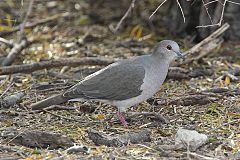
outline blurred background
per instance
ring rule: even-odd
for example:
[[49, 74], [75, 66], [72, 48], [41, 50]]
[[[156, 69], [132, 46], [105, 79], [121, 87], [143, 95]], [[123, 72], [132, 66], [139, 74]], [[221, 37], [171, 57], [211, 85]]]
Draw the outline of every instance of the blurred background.
[[[27, 36], [33, 36], [40, 41], [41, 45], [35, 52], [45, 52], [42, 54], [36, 54], [38, 57], [31, 57], [32, 60], [41, 59], [48, 53], [47, 57], [66, 55], [62, 52], [66, 50], [68, 55], [85, 52], [89, 55], [94, 46], [89, 47], [89, 43], [95, 43], [95, 49], [101, 49], [98, 42], [115, 43], [115, 46], [128, 46], [135, 45], [151, 47], [158, 41], [165, 39], [173, 39], [179, 42], [183, 50], [189, 49], [189, 47], [205, 38], [227, 21], [231, 26], [224, 34], [224, 39], [236, 43], [240, 38], [240, 21], [237, 20], [240, 15], [240, 7], [239, 2], [220, 0], [168, 0], [164, 1], [152, 0], [143, 0], [139, 1], [123, 0], [116, 1], [108, 0], [87, 0], [35, 0], [32, 6], [32, 10], [27, 18], [27, 25], [25, 25], [24, 32]], [[19, 39], [19, 28], [27, 14], [30, 0], [4, 0], [0, 2], [0, 36], [9, 39], [15, 40]], [[128, 42], [119, 42], [119, 40], [128, 38], [139, 41], [133, 45]], [[0, 55], [5, 57], [9, 50], [3, 46]], [[26, 55], [23, 61], [28, 61], [28, 56]], [[132, 3], [135, 5], [127, 12]], [[107, 54], [104, 50], [99, 54]], [[57, 41], [61, 41], [62, 43], [53, 44]], [[49, 46], [48, 41], [54, 43]], [[131, 51], [138, 52], [136, 48]], [[118, 54], [114, 54], [114, 56], [123, 56]], [[144, 51], [150, 51], [147, 47]], [[162, 4], [158, 11], [156, 9]], [[120, 24], [121, 17], [123, 19]], [[91, 49], [84, 49], [90, 47]]]
[[[153, 32], [159, 36], [157, 37], [174, 36], [185, 38], [188, 36], [195, 41], [198, 41], [204, 38], [219, 26], [211, 27], [207, 27], [195, 28], [198, 26], [205, 26], [218, 23], [220, 21], [223, 9], [224, 9], [223, 23], [227, 22], [231, 25], [230, 30], [226, 33], [225, 37], [230, 40], [239, 40], [240, 36], [240, 22], [237, 20], [240, 15], [240, 6], [238, 1], [227, 1], [226, 5], [223, 0], [178, 0], [181, 6], [186, 19], [185, 24], [179, 6], [175, 0], [167, 0], [149, 20], [149, 17], [153, 12], [163, 1], [157, 0], [143, 0], [139, 1], [137, 0], [134, 7], [123, 22], [118, 32], [125, 32], [131, 30], [134, 26], [139, 25], [149, 32]], [[52, 1], [42, 0], [44, 1], [35, 0], [33, 7], [33, 11], [30, 16], [30, 20], [35, 21], [59, 13], [66, 12], [70, 12], [73, 19], [74, 17], [74, 23], [71, 23], [73, 21], [65, 21], [60, 25], [65, 25], [66, 29], [70, 27], [96, 24], [104, 26], [114, 26], [118, 23], [129, 7], [131, 3], [131, 0], [120, 0], [116, 1], [108, 0], [86, 0], [88, 1], [80, 0], [58, 0]], [[13, 27], [19, 25], [23, 19], [29, 3], [29, 0], [2, 0], [0, 4], [1, 9], [0, 13], [1, 19], [0, 23], [1, 25], [0, 31], [4, 30], [4, 26]]]

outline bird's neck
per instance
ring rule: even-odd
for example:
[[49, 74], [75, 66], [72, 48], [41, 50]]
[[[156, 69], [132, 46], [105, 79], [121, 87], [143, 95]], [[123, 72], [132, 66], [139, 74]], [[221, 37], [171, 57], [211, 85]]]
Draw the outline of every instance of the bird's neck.
[[151, 57], [153, 61], [153, 62], [155, 65], [155, 67], [161, 69], [161, 70], [164, 69], [168, 70], [170, 64], [170, 60], [165, 58], [162, 56], [154, 56], [152, 55]]
[[164, 80], [168, 72], [169, 65], [169, 61], [159, 57], [154, 56], [150, 56], [149, 58], [149, 62], [146, 65], [146, 66], [148, 69], [149, 73], [153, 76], [160, 77], [158, 76], [163, 77]]

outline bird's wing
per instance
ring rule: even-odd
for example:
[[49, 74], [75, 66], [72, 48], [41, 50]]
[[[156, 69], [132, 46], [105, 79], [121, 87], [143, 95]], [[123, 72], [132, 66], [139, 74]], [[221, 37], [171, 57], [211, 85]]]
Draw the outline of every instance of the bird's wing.
[[63, 96], [71, 99], [75, 99], [79, 98], [90, 99], [113, 100], [123, 100], [135, 97], [141, 94], [142, 90], [140, 89], [142, 84], [143, 84], [143, 80], [145, 76], [145, 71], [144, 67], [139, 64], [135, 63], [131, 63], [131, 61], [126, 61], [128, 62], [123, 62], [118, 64], [114, 64], [98, 72], [87, 77], [82, 81], [65, 92]]

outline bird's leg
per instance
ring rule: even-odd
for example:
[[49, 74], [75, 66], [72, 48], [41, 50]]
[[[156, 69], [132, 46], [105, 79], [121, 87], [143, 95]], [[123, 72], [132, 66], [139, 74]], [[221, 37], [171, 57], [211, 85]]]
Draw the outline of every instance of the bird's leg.
[[116, 113], [119, 119], [124, 126], [125, 127], [127, 128], [128, 126], [123, 114], [121, 114], [123, 113], [119, 111]]

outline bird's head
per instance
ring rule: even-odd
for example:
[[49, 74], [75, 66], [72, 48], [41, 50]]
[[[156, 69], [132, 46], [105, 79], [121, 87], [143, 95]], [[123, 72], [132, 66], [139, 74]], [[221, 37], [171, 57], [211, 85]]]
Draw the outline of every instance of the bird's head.
[[153, 51], [153, 55], [156, 56], [166, 59], [170, 61], [171, 61], [177, 58], [183, 58], [183, 56], [181, 52], [180, 51], [179, 45], [175, 42], [171, 40], [164, 40], [160, 42], [159, 42], [155, 47]]

